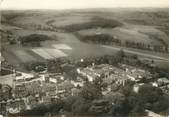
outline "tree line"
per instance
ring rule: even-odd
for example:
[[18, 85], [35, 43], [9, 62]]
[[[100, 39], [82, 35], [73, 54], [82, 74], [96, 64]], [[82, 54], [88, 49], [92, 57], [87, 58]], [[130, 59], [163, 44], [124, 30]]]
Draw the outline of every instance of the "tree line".
[[106, 45], [115, 45], [128, 47], [133, 48], [147, 50], [158, 52], [169, 52], [168, 47], [168, 45], [167, 44], [159, 45], [153, 45], [147, 44], [143, 42], [139, 42], [127, 40], [123, 42], [122, 41], [122, 40], [106, 34], [102, 34], [88, 35], [81, 35], [77, 33], [76, 34], [76, 35], [80, 41], [86, 42], [89, 43], [101, 44]]

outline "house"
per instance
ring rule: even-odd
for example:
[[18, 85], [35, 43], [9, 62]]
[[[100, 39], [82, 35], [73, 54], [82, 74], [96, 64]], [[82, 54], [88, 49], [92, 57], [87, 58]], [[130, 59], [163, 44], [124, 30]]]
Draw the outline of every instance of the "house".
[[72, 88], [71, 91], [71, 95], [74, 96], [78, 96], [80, 92], [80, 89], [74, 88]]
[[126, 73], [122, 72], [121, 73], [119, 72], [120, 73], [117, 72], [115, 73], [110, 75], [110, 79], [111, 78], [114, 83], [115, 81], [115, 84], [119, 85], [123, 85], [124, 86], [129, 80], [129, 78], [128, 78]]
[[134, 67], [129, 65], [123, 64], [121, 64], [121, 68], [124, 69], [127, 74], [128, 79], [129, 78], [133, 81], [137, 82], [141, 80], [142, 78], [151, 79], [152, 77], [151, 78], [151, 73], [148, 71], [146, 71], [142, 69]]
[[57, 79], [53, 78], [49, 78], [49, 82], [53, 83], [57, 83]]
[[[32, 74], [30, 74], [22, 72], [17, 72], [19, 73], [15, 73], [15, 80], [18, 81], [23, 81], [24, 83], [25, 80], [33, 78], [35, 76]], [[18, 76], [18, 74], [19, 74], [19, 75]]]
[[84, 86], [83, 82], [79, 81], [75, 81], [71, 80], [71, 84], [75, 85], [73, 86], [75, 87], [79, 87], [77, 86], [83, 87]]
[[140, 86], [144, 85], [144, 83], [138, 83], [140, 84], [135, 84], [133, 87], [133, 91], [137, 93], [139, 92]]
[[151, 86], [158, 87], [158, 83], [156, 82], [152, 82], [151, 84], [153, 85]]
[[54, 74], [48, 74], [46, 78], [47, 80], [47, 82], [54, 83], [59, 83], [63, 82], [65, 78], [64, 77], [63, 75], [56, 73], [52, 73]]
[[0, 66], [2, 62], [6, 60], [5, 59], [2, 55], [0, 51]]
[[164, 77], [165, 78], [159, 78], [157, 81], [158, 85], [160, 86], [169, 84], [169, 79], [168, 79]]
[[133, 81], [137, 82], [144, 78], [149, 79], [151, 79], [151, 74], [147, 71], [141, 69], [135, 68], [134, 69], [126, 71], [127, 75], [128, 73], [127, 77], [131, 79]]

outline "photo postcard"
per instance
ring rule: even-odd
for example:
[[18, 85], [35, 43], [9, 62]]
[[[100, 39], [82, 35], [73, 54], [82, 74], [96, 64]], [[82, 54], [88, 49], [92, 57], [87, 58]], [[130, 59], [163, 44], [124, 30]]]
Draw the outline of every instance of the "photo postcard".
[[169, 117], [169, 0], [1, 0], [0, 3], [0, 117]]

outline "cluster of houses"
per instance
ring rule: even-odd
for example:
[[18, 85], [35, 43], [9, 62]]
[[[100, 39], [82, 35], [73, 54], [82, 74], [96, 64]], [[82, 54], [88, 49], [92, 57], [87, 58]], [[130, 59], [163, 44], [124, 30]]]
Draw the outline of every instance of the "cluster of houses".
[[128, 65], [122, 64], [119, 68], [106, 64], [101, 64], [101, 65], [89, 67], [83, 68], [79, 68], [78, 67], [77, 72], [83, 76], [85, 76], [90, 82], [94, 81], [94, 79], [98, 77], [102, 77], [104, 79], [109, 79], [110, 82], [115, 82], [116, 84], [123, 85], [123, 86], [129, 81], [139, 82], [142, 78], [144, 78], [151, 79], [151, 75], [150, 72], [146, 71], [142, 69], [133, 67]]
[[[5, 101], [0, 100], [0, 106], [5, 108], [9, 113], [17, 113], [21, 110], [26, 109], [30, 109], [35, 107], [39, 104], [47, 104], [52, 103], [53, 100], [62, 99], [66, 97], [71, 95], [74, 96], [79, 94], [80, 90], [83, 86], [86, 81], [86, 78], [89, 82], [93, 82], [96, 78], [102, 78], [103, 82], [107, 83], [107, 89], [102, 90], [102, 94], [105, 95], [112, 91], [112, 85], [123, 86], [125, 86], [129, 81], [135, 82], [136, 85], [134, 85], [133, 90], [138, 93], [139, 87], [143, 84], [139, 82], [144, 78], [149, 79], [153, 78], [150, 76], [152, 76], [150, 72], [145, 70], [124, 64], [120, 64], [119, 67], [115, 67], [111, 65], [106, 64], [103, 64], [99, 65], [94, 65], [83, 68], [76, 68], [78, 75], [75, 81], [64, 77], [64, 74], [58, 73], [47, 73], [31, 74], [20, 72], [14, 72], [14, 74], [10, 77], [13, 77], [13, 84], [11, 85], [12, 89], [12, 95], [13, 99], [9, 99], [9, 98]], [[161, 88], [168, 93], [169, 85], [169, 80], [166, 78], [159, 78], [159, 79], [153, 82], [152, 83], [153, 86], [159, 87]]]
[[93, 82], [96, 78], [100, 78], [104, 81], [103, 82], [107, 84], [107, 88], [102, 91], [102, 94], [105, 95], [114, 90], [114, 85], [119, 86], [124, 86], [131, 81], [137, 83], [135, 84], [140, 84], [140, 81], [144, 78], [149, 79], [153, 78], [152, 77], [151, 73], [145, 70], [131, 66], [125, 64], [121, 64], [119, 67], [115, 67], [111, 65], [106, 64], [103, 64], [95, 66], [94, 65], [90, 67], [82, 68], [78, 68], [77, 70], [78, 74], [88, 79], [89, 82]]
[[13, 84], [11, 85], [12, 89], [12, 99], [7, 98], [7, 100], [1, 100], [0, 102], [0, 106], [4, 105], [6, 105], [6, 107], [5, 109], [10, 113], [17, 113], [24, 109], [30, 109], [35, 107], [39, 104], [47, 104], [52, 103], [52, 100], [62, 99], [68, 96], [73, 95], [77, 95], [79, 91], [80, 90], [76, 88], [78, 87], [82, 87], [83, 86], [83, 82], [80, 82], [83, 80], [72, 81], [74, 80], [67, 79], [62, 75], [64, 74], [56, 73], [47, 73], [35, 74], [31, 74], [20, 72], [15, 72], [11, 77], [12, 80], [13, 78]]

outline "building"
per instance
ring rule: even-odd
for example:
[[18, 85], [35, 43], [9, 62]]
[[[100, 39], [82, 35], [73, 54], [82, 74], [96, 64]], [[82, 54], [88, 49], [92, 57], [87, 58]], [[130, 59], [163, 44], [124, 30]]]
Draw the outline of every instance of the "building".
[[159, 78], [157, 81], [158, 85], [161, 86], [168, 85], [169, 83], [169, 79], [168, 79], [164, 77], [165, 78]]
[[128, 78], [132, 81], [137, 82], [143, 79], [144, 78], [149, 79], [153, 78], [151, 76], [151, 73], [148, 71], [138, 68], [128, 65], [124, 64], [121, 65], [122, 69], [124, 69], [126, 73]]
[[113, 81], [114, 82], [118, 85], [123, 85], [123, 86], [130, 80], [127, 76], [127, 74], [123, 72], [123, 73], [118, 74], [120, 73], [117, 74], [115, 73], [116, 74], [111, 74], [110, 77]]
[[105, 64], [100, 64], [102, 65], [92, 66], [93, 67], [79, 68], [77, 70], [78, 74], [82, 74], [80, 75], [87, 77], [90, 82], [94, 81], [95, 78], [100, 77], [104, 77], [102, 78], [109, 77], [110, 73], [113, 71], [114, 71], [115, 68], [112, 66]]
[[87, 77], [88, 81], [92, 82], [95, 78], [101, 76], [98, 74], [94, 73], [93, 69], [91, 68], [85, 68], [83, 69], [77, 69], [77, 72], [83, 76]]
[[80, 89], [74, 88], [72, 88], [71, 91], [71, 95], [74, 96], [78, 96], [80, 92]]
[[139, 92], [140, 86], [144, 85], [144, 83], [138, 83], [140, 84], [135, 84], [133, 87], [133, 91], [137, 93]]
[[5, 59], [2, 55], [0, 51], [0, 68], [3, 61], [5, 61]]
[[75, 81], [71, 80], [71, 84], [75, 85], [73, 86], [75, 87], [79, 87], [77, 86], [83, 87], [84, 85], [84, 83], [80, 81]]
[[29, 82], [29, 79], [33, 79], [34, 77], [34, 75], [32, 74], [30, 74], [22, 72], [16, 72], [15, 75], [15, 80], [18, 81], [24, 81], [28, 80]]

